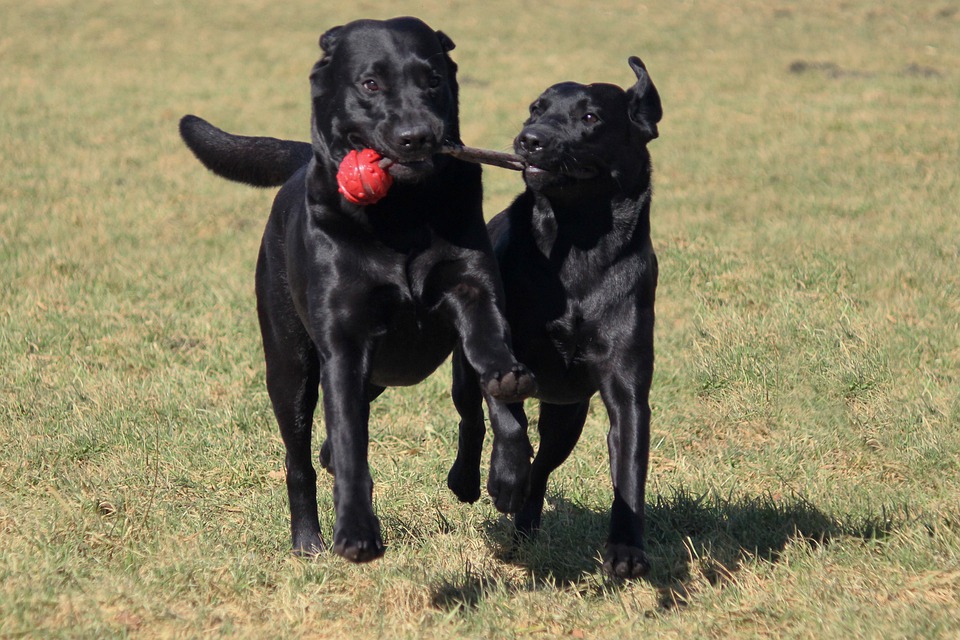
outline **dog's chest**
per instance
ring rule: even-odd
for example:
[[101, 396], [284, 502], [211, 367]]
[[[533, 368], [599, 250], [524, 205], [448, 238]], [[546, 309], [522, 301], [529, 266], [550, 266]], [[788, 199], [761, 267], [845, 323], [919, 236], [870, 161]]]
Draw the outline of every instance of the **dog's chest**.
[[618, 350], [625, 346], [622, 339], [625, 328], [634, 322], [632, 310], [636, 303], [631, 291], [615, 285], [621, 278], [609, 270], [605, 273], [593, 274], [588, 278], [569, 278], [567, 274], [556, 274], [552, 286], [545, 286], [545, 280], [539, 279], [539, 287], [526, 289], [527, 295], [521, 304], [530, 323], [524, 323], [518, 341], [525, 360], [542, 381], [541, 387], [571, 397], [590, 391], [606, 369]]
[[457, 336], [450, 323], [435, 310], [425, 303], [420, 294], [421, 284], [411, 280], [409, 271], [397, 269], [389, 283], [381, 285], [378, 289], [379, 295], [369, 298], [368, 306], [375, 311], [376, 322], [371, 327], [376, 346], [373, 361], [372, 381], [382, 386], [403, 386], [419, 382], [439, 366], [449, 354], [455, 344]]
[[580, 301], [569, 301], [564, 314], [544, 325], [550, 343], [568, 370], [583, 364], [597, 343], [598, 336], [596, 322], [591, 318], [588, 311]]

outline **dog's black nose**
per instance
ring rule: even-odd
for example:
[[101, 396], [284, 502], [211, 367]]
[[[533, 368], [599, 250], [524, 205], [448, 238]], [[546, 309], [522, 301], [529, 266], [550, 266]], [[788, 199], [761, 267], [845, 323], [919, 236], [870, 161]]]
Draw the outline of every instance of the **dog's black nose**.
[[418, 153], [435, 145], [435, 138], [430, 127], [425, 125], [409, 125], [398, 128], [395, 133], [396, 144], [399, 149], [408, 153]]
[[523, 130], [518, 137], [518, 144], [521, 150], [528, 153], [536, 152], [543, 149], [543, 145], [541, 139], [534, 131], [528, 130]]

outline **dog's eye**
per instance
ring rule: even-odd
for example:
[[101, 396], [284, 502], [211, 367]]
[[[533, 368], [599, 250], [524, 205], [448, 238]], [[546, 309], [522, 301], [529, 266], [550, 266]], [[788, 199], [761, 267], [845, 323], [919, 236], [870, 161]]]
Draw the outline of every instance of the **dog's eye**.
[[587, 113], [582, 117], [582, 121], [588, 124], [595, 124], [600, 121], [599, 117], [593, 113]]
[[437, 88], [441, 85], [442, 81], [442, 77], [438, 74], [434, 74], [429, 77], [428, 83], [429, 88]]
[[369, 92], [376, 92], [380, 90], [380, 86], [374, 79], [368, 79], [362, 82], [362, 86]]
[[539, 116], [541, 113], [541, 109], [539, 104], [535, 103], [531, 104], [529, 108], [530, 116]]

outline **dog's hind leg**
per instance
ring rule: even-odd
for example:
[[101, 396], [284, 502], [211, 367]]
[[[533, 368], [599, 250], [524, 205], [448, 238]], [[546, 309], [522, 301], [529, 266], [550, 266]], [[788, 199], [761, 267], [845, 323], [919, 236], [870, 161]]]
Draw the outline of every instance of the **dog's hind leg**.
[[261, 313], [261, 324], [267, 367], [266, 377], [268, 390], [286, 450], [286, 481], [290, 506], [292, 542], [293, 552], [298, 555], [315, 555], [324, 549], [317, 513], [316, 473], [311, 460], [311, 442], [313, 415], [318, 399], [319, 368], [316, 353], [301, 325], [276, 331], [267, 313]]
[[483, 399], [478, 378], [472, 367], [467, 363], [462, 350], [458, 347], [453, 354], [453, 382], [452, 393], [454, 404], [460, 416], [457, 456], [448, 474], [447, 485], [461, 502], [473, 503], [481, 496], [480, 467], [485, 430], [483, 410], [482, 405]]
[[532, 537], [540, 527], [541, 517], [549, 474], [566, 460], [580, 438], [589, 407], [589, 399], [579, 404], [571, 405], [555, 405], [541, 402], [538, 429], [540, 436], [540, 443], [531, 467], [529, 479], [529, 495], [524, 505], [515, 517], [516, 532], [519, 537]]

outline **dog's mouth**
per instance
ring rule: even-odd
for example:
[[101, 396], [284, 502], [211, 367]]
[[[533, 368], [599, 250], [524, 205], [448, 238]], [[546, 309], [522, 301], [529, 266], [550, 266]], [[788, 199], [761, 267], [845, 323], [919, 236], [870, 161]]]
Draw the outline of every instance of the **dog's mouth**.
[[432, 173], [436, 169], [432, 152], [414, 155], [396, 153], [380, 148], [355, 135], [351, 134], [349, 138], [349, 143], [354, 150], [373, 149], [384, 158], [381, 163], [394, 179], [400, 182], [415, 182], [424, 178]]
[[528, 174], [535, 176], [550, 174], [561, 176], [577, 180], [588, 180], [594, 178], [599, 174], [599, 170], [595, 168], [579, 166], [575, 167], [568, 167], [548, 168], [534, 164], [529, 164], [524, 171], [526, 176]]
[[565, 166], [561, 165], [553, 166], [545, 164], [528, 163], [522, 174], [527, 185], [535, 189], [541, 189], [552, 186], [573, 186], [578, 182], [590, 180], [597, 177], [600, 173], [597, 168], [585, 166]]
[[396, 180], [403, 182], [411, 182], [419, 180], [434, 172], [434, 163], [432, 157], [423, 160], [403, 161], [393, 160], [388, 169], [391, 176]]

